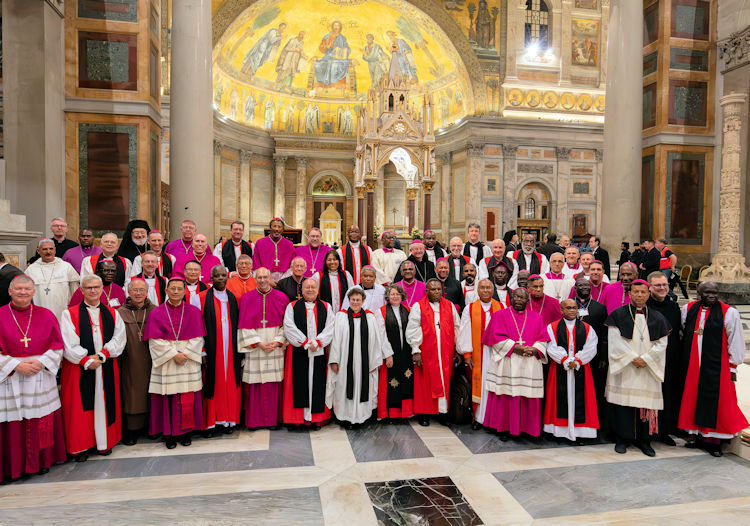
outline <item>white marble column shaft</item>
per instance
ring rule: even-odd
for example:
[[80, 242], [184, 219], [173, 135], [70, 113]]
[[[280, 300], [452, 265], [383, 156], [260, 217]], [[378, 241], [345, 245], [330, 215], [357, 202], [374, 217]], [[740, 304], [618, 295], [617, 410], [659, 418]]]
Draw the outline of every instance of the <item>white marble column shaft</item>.
[[170, 110], [170, 151], [171, 233], [179, 235], [181, 221], [187, 217], [196, 221], [198, 231], [204, 233], [210, 241], [215, 238], [214, 209], [209, 204], [214, 202], [213, 110], [212, 103], [212, 55], [211, 0], [180, 0], [172, 3], [172, 47]]
[[472, 144], [468, 150], [469, 165], [468, 176], [466, 180], [465, 190], [466, 202], [466, 224], [473, 222], [482, 223], [481, 193], [483, 185], [482, 174], [484, 162], [483, 157], [483, 145], [479, 144]]
[[274, 217], [280, 217], [285, 219], [285, 185], [286, 165], [287, 157], [283, 156], [277, 156], [275, 159], [275, 173], [274, 196]]
[[606, 206], [602, 219], [600, 234], [603, 242], [611, 254], [619, 253], [619, 246], [622, 241], [637, 242], [640, 232], [642, 134], [642, 52], [643, 10], [642, 3], [630, 0], [611, 0], [608, 40], [608, 65], [606, 89], [607, 102], [605, 113], [604, 142], [604, 157], [602, 199]]
[[296, 227], [306, 230], [306, 213], [307, 209], [306, 202], [307, 174], [307, 158], [296, 158], [296, 163], [297, 167], [296, 172], [296, 193], [295, 216]]

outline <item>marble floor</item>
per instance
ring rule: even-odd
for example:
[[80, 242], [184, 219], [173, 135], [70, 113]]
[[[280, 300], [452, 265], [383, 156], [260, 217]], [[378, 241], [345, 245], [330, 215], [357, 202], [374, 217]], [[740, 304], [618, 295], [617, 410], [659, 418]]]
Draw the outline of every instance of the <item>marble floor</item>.
[[[87, 462], [54, 466], [48, 474], [0, 486], [0, 524], [189, 524], [368, 525], [581, 524], [750, 524], [750, 461], [731, 454], [716, 459], [701, 451], [655, 444], [657, 456], [649, 459], [631, 447], [625, 455], [615, 454], [611, 444], [603, 443], [575, 446], [544, 439], [519, 439], [502, 442], [497, 436], [468, 426], [442, 426], [434, 422], [427, 428], [412, 423], [378, 424], [348, 432], [333, 424], [318, 431], [244, 431], [211, 439], [195, 439], [192, 446], [167, 450], [162, 443], [143, 440], [133, 447], [118, 446], [109, 457], [94, 456]], [[750, 365], [740, 365], [737, 387], [740, 406], [750, 415]], [[750, 307], [740, 307], [746, 341], [750, 343]]]
[[[244, 431], [214, 439], [195, 439], [192, 446], [168, 450], [161, 444], [144, 439], [133, 447], [118, 446], [111, 456], [53, 467], [50, 473], [0, 487], [0, 524], [221, 524], [432, 525], [617, 523], [638, 524], [704, 524], [709, 520], [746, 524], [750, 522], [750, 462], [730, 454], [717, 459], [697, 450], [656, 445], [657, 456], [651, 460], [632, 448], [624, 455], [615, 454], [610, 443], [573, 446], [546, 439], [501, 441], [497, 436], [466, 426], [445, 427], [435, 423], [425, 429], [415, 423], [379, 424], [348, 432], [333, 424], [318, 431]], [[750, 378], [750, 366], [744, 365], [740, 375]]]

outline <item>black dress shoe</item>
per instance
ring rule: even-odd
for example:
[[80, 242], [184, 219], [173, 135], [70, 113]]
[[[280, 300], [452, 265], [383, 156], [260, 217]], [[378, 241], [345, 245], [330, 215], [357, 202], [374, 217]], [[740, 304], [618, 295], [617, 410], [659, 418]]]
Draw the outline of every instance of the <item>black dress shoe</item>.
[[234, 427], [228, 426], [224, 426], [226, 427], [222, 427], [222, 433], [226, 435], [230, 435], [233, 434], [234, 430]]
[[475, 421], [471, 423], [472, 430], [477, 430], [481, 429], [482, 425], [479, 423]]
[[627, 445], [625, 442], [618, 440], [615, 445], [614, 451], [619, 454], [625, 454], [627, 451]]
[[425, 417], [420, 417], [417, 419], [420, 426], [426, 427], [430, 425], [429, 418]]
[[442, 414], [438, 416], [438, 421], [441, 425], [446, 426], [450, 425], [449, 424], [448, 416], [446, 414]]
[[213, 438], [215, 431], [214, 429], [207, 429], [209, 430], [205, 430], [201, 433], [204, 438]]
[[638, 441], [635, 445], [641, 450], [643, 454], [649, 457], [655, 457], [655, 452], [648, 441]]
[[184, 437], [180, 438], [180, 444], [183, 446], [187, 447], [191, 445], [192, 443], [191, 437], [189, 436]]
[[499, 435], [499, 437], [502, 442], [506, 442], [508, 441], [510, 437], [508, 432], [501, 432]]
[[673, 438], [669, 435], [665, 435], [659, 440], [664, 444], [670, 446], [676, 446], [676, 443]]
[[176, 448], [177, 442], [176, 444], [176, 439], [172, 438], [168, 438], [165, 440], [166, 448], [171, 450], [172, 449]]
[[132, 446], [136, 444], [137, 442], [137, 438], [132, 436], [130, 436], [123, 439], [123, 444], [127, 446]]
[[38, 472], [39, 475], [43, 475], [49, 473], [49, 468], [41, 468]]
[[102, 452], [98, 452], [100, 456], [107, 456], [111, 455], [112, 452], [112, 448], [111, 448], [107, 450]]
[[721, 444], [716, 444], [704, 443], [703, 445], [706, 451], [711, 455], [718, 458], [724, 456], [721, 448]]
[[82, 453], [80, 454], [75, 456], [74, 458], [75, 462], [82, 463], [82, 462], [86, 462], [88, 459], [88, 453]]

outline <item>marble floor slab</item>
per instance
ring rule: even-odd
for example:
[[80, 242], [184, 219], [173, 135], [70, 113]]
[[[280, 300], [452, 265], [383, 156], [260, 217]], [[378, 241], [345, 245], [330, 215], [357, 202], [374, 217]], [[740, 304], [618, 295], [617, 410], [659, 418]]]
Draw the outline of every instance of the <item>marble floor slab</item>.
[[431, 457], [431, 452], [417, 434], [407, 422], [392, 423], [392, 424], [377, 422], [361, 428], [346, 431], [349, 440], [357, 462], [366, 462]]
[[583, 465], [563, 468], [541, 469], [496, 473], [495, 477], [534, 518], [546, 518], [668, 505], [750, 496], [750, 462], [728, 455], [717, 459], [706, 454], [689, 458], [646, 459], [633, 462]]
[[419, 525], [442, 526], [466, 526], [482, 524], [482, 521], [453, 482], [449, 477], [434, 477], [434, 478], [402, 480], [365, 484], [372, 503], [379, 525], [388, 526], [415, 526]]
[[[55, 466], [48, 474], [31, 478], [27, 483], [38, 483], [81, 480], [152, 476], [276, 468], [295, 466], [313, 466], [314, 462], [308, 432], [279, 430], [270, 432], [269, 449], [244, 451], [239, 440], [233, 440], [239, 450], [219, 453], [191, 454], [192, 445], [188, 447], [178, 445], [174, 450], [167, 450], [177, 454], [152, 456], [144, 458], [128, 458], [96, 457], [97, 461], [90, 460], [82, 463], [70, 462], [60, 466]], [[217, 444], [224, 447], [230, 441], [218, 439]], [[203, 445], [209, 439], [198, 439], [195, 444]], [[117, 453], [121, 450], [128, 446], [118, 446]], [[166, 449], [162, 442], [161, 447]]]
[[[503, 442], [497, 434], [483, 429], [473, 430], [470, 424], [464, 425], [449, 425], [450, 429], [466, 446], [474, 454], [496, 453], [500, 452], [569, 447], [577, 447], [573, 443], [566, 440], [557, 440], [543, 436], [538, 438], [533, 438], [526, 435], [514, 436]], [[593, 439], [586, 441], [588, 445], [607, 443], [605, 440]]]
[[243, 492], [203, 496], [147, 499], [98, 504], [45, 506], [4, 509], [0, 520], [1, 524], [30, 524], [29, 517], [36, 517], [40, 524], [51, 524], [60, 525], [73, 524], [77, 526], [105, 524], [111, 526], [144, 524], [217, 525], [252, 524], [275, 525], [305, 525], [320, 524], [324, 523], [318, 488], [300, 488], [283, 490]]

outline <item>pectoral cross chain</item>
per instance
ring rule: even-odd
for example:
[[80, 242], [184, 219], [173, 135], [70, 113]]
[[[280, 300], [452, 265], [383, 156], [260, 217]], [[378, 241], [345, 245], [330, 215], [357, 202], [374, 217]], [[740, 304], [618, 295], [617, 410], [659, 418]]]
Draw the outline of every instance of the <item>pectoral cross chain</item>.
[[278, 266], [280, 262], [280, 261], [277, 256], [274, 260], [275, 265]]
[[260, 323], [262, 324], [264, 329], [265, 329], [268, 322], [267, 320], [263, 319], [262, 319]]

